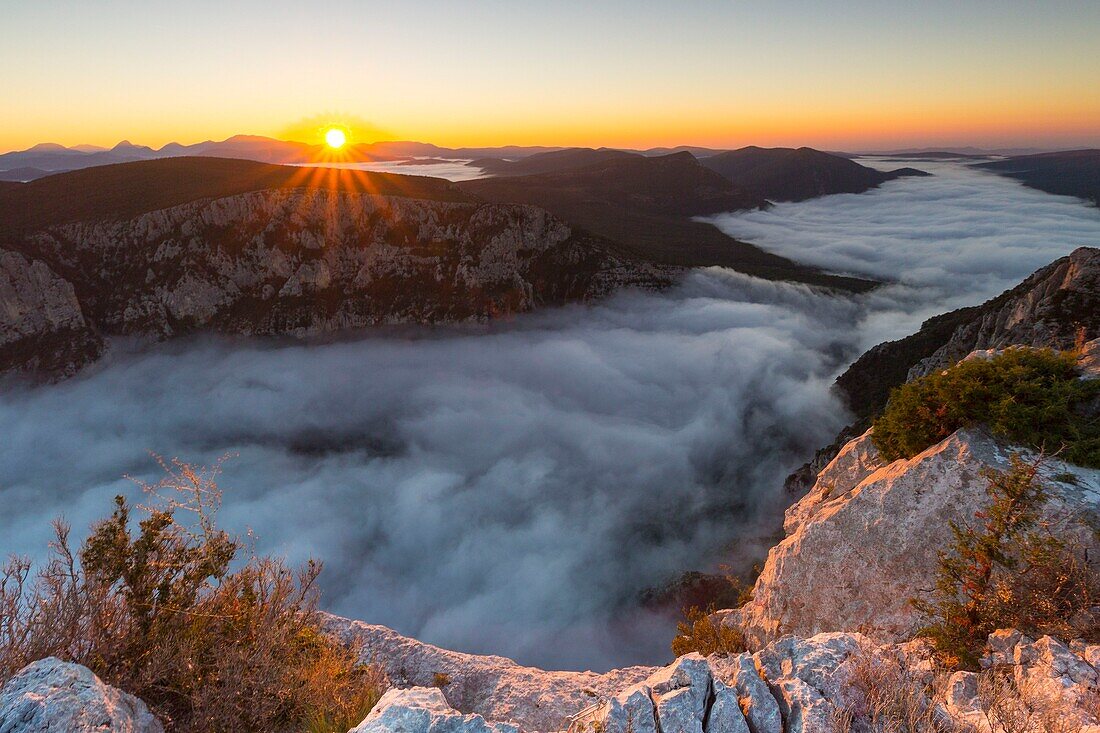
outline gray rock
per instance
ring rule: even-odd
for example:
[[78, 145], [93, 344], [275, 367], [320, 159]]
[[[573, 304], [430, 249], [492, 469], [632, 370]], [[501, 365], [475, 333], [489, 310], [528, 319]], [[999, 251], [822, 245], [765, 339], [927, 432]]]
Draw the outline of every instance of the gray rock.
[[746, 652], [737, 657], [733, 680], [733, 683], [739, 697], [740, 705], [752, 733], [782, 733], [782, 718], [778, 703], [756, 667], [754, 657]]
[[[524, 666], [504, 657], [454, 652], [401, 635], [387, 627], [326, 615], [326, 630], [359, 652], [360, 661], [380, 665], [393, 685], [431, 687], [437, 674], [445, 674], [453, 681], [444, 688], [444, 696], [454, 708], [462, 712], [480, 714], [488, 719], [514, 721], [526, 732], [564, 730], [572, 716], [641, 682], [655, 671], [652, 667], [635, 667], [613, 670], [604, 674], [569, 671], [553, 671]], [[647, 691], [644, 696], [650, 722], [654, 714]]]
[[[851, 442], [822, 474], [811, 492], [787, 512], [787, 537], [771, 550], [755, 585], [752, 601], [722, 622], [740, 627], [752, 645], [760, 646], [788, 634], [805, 637], [824, 632], [861, 629], [879, 641], [898, 641], [910, 638], [924, 623], [909, 599], [927, 594], [938, 565], [938, 552], [952, 542], [951, 522], [974, 522], [975, 513], [988, 506], [986, 469], [1007, 470], [1012, 446], [1005, 446], [981, 429], [963, 429], [908, 460], [877, 464], [869, 448], [869, 433]], [[1067, 504], [1088, 498], [1072, 485], [1051, 483], [1053, 497], [1043, 513], [1053, 521], [1066, 522]], [[1081, 486], [1100, 485], [1100, 472], [1050, 459], [1045, 470], [1052, 476], [1062, 472], [1075, 474]]]
[[968, 671], [960, 671], [953, 674], [948, 681], [945, 697], [949, 708], [965, 713], [974, 712], [978, 707], [978, 675]]
[[0, 371], [15, 370], [56, 375], [70, 375], [99, 356], [103, 349], [102, 341], [86, 322], [72, 284], [57, 274], [41, 260], [32, 260], [16, 252], [0, 250]]
[[[687, 696], [679, 695], [677, 705], [689, 704], [692, 713], [701, 723], [711, 697], [711, 669], [706, 659], [696, 653], [681, 656], [671, 665], [659, 670], [651, 675], [646, 682], [657, 705], [659, 716], [663, 699], [682, 690], [687, 690]], [[662, 718], [662, 730], [668, 731], [664, 726]]]
[[657, 717], [661, 733], [703, 733], [703, 719], [697, 708], [692, 689], [685, 687], [676, 689], [661, 696], [656, 705]]
[[705, 725], [705, 733], [750, 733], [746, 719], [741, 709], [737, 690], [717, 679], [713, 679], [714, 698]]
[[519, 733], [519, 728], [511, 723], [488, 722], [480, 715], [460, 713], [450, 707], [439, 688], [419, 688], [389, 689], [364, 720], [348, 733]]
[[654, 705], [647, 685], [636, 685], [609, 699], [600, 709], [597, 718], [604, 733], [656, 733], [657, 728]]
[[16, 674], [0, 690], [0, 733], [163, 733], [163, 727], [141, 700], [106, 684], [87, 668], [51, 657], [32, 663]]

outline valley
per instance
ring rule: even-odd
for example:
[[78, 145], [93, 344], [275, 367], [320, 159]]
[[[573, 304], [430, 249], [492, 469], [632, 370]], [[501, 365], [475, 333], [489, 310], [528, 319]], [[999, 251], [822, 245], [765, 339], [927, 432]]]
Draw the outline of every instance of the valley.
[[[928, 315], [983, 302], [1079, 245], [1100, 240], [1100, 223], [1089, 209], [953, 163], [933, 165], [934, 177], [893, 180], [873, 192], [833, 196], [717, 218], [719, 226], [780, 255], [845, 272], [855, 270], [833, 244], [865, 217], [880, 251], [892, 254], [854, 273], [892, 283], [862, 294], [763, 280], [718, 267], [685, 271], [657, 289], [606, 291], [598, 300], [456, 325], [396, 325], [380, 332], [318, 333], [304, 340], [240, 338], [241, 327], [189, 330], [166, 320], [180, 337], [154, 346], [135, 336], [165, 328], [156, 321], [116, 322], [121, 334], [99, 360], [67, 382], [37, 386], [9, 383], [0, 399], [0, 417], [17, 460], [0, 465], [0, 481], [10, 508], [0, 530], [27, 553], [43, 546], [49, 518], [61, 510], [78, 525], [114, 493], [134, 491], [121, 476], [157, 477], [146, 450], [213, 466], [225, 453], [223, 522], [254, 531], [260, 548], [300, 559], [315, 552], [325, 558], [325, 608], [461, 651], [503, 654], [541, 667], [601, 669], [666, 659], [672, 618], [637, 605], [638, 595], [693, 570], [713, 571], [718, 563], [756, 561], [773, 542], [789, 497], [780, 491], [785, 477], [853, 419], [830, 384], [861, 353], [879, 341], [908, 335]], [[938, 230], [916, 241], [907, 210], [956, 215], [953, 206], [966, 207], [971, 218], [954, 238]], [[988, 230], [1011, 223], [1010, 252], [977, 278], [969, 273]], [[134, 293], [115, 287], [96, 295], [93, 314], [126, 313]], [[209, 204], [177, 203], [157, 226], [191, 227]], [[470, 192], [427, 181], [442, 205], [464, 212]], [[222, 201], [278, 202], [289, 193], [233, 194]], [[52, 230], [87, 242], [97, 229], [68, 224]], [[912, 269], [909, 263], [934, 253], [939, 269]], [[552, 600], [563, 596], [586, 600], [561, 610]], [[544, 582], [532, 586], [530, 567], [540, 567]], [[225, 202], [212, 211], [238, 219]], [[492, 592], [481, 585], [486, 573], [495, 580]], [[148, 232], [150, 224], [120, 229]], [[292, 212], [309, 199], [294, 197]], [[135, 262], [135, 274], [154, 265]]]

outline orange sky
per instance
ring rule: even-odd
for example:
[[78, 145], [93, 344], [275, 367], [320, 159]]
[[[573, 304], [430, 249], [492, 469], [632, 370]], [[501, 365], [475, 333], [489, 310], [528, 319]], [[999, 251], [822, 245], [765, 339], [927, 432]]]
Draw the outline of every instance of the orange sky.
[[413, 4], [337, 1], [283, 11], [262, 3], [142, 3], [106, 0], [101, 3], [22, 3], [6, 10], [0, 40], [0, 150], [22, 149], [42, 141], [110, 146], [122, 139], [157, 147], [171, 141], [189, 143], [247, 133], [302, 140], [327, 121], [351, 123], [358, 141], [413, 139], [449, 146], [523, 144], [647, 147], [661, 145], [804, 145], [847, 150], [935, 145], [1069, 147], [1100, 146], [1100, 2], [1074, 2], [850, 2], [835, 6], [789, 0], [760, 4], [728, 1], [557, 3], [423, 0]]

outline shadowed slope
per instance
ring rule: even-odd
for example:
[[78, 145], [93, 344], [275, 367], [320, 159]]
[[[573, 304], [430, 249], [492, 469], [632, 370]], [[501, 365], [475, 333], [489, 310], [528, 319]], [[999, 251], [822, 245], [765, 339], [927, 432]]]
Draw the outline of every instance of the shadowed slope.
[[636, 153], [611, 149], [572, 148], [563, 150], [536, 154], [519, 160], [511, 161], [498, 158], [483, 158], [470, 162], [469, 166], [482, 169], [485, 173], [495, 176], [518, 176], [561, 172], [595, 165], [606, 162], [642, 157]]
[[652, 158], [628, 155], [570, 171], [526, 176], [492, 178], [461, 182], [458, 188], [488, 201], [535, 204], [587, 230], [615, 241], [625, 253], [657, 263], [684, 266], [725, 266], [762, 278], [791, 280], [858, 291], [874, 287], [871, 281], [829, 275], [728, 237], [710, 224], [692, 221], [690, 217], [767, 206], [765, 199], [736, 185], [703, 166], [688, 152]]
[[752, 146], [702, 159], [701, 164], [731, 181], [771, 200], [798, 201], [836, 193], [860, 193], [900, 176], [922, 176], [930, 174], [909, 168], [885, 172], [866, 167], [846, 158], [808, 148], [762, 148]]
[[1053, 194], [1076, 196], [1090, 201], [1100, 207], [1100, 149], [1087, 149], [1013, 157], [1005, 160], [979, 164], [975, 166], [1017, 179], [1026, 185]]
[[72, 222], [131, 218], [146, 213], [203, 199], [214, 199], [253, 191], [288, 188], [305, 188], [376, 194], [429, 200], [459, 202], [472, 200], [449, 183], [440, 179], [348, 170], [283, 166], [220, 158], [183, 157], [97, 167], [51, 176], [25, 184], [0, 187], [0, 237]]

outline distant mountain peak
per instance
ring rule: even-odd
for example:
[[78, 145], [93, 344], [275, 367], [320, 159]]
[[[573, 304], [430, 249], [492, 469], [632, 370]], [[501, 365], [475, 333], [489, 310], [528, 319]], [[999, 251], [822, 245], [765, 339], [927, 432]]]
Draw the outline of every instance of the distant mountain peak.
[[70, 149], [62, 145], [55, 143], [39, 143], [23, 152], [68, 152]]

